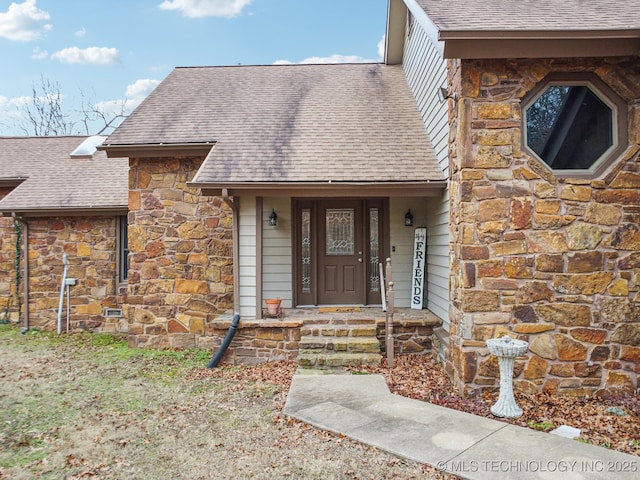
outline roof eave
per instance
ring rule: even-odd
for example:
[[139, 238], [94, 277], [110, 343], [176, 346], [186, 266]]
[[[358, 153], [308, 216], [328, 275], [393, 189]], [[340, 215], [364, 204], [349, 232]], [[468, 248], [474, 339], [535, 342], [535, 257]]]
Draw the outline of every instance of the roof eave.
[[344, 182], [327, 181], [323, 182], [265, 182], [225, 183], [189, 182], [187, 186], [201, 189], [203, 195], [220, 196], [223, 190], [227, 191], [229, 196], [270, 196], [293, 197], [360, 197], [364, 196], [383, 197], [404, 197], [437, 196], [445, 189], [447, 184], [446, 180], [428, 180], [426, 181], [398, 182], [364, 182], [360, 181]]
[[18, 186], [26, 180], [29, 178], [27, 177], [7, 177], [3, 178], [0, 178], [0, 187], [16, 187]]
[[172, 156], [195, 155], [206, 155], [216, 143], [215, 141], [206, 141], [202, 142], [176, 143], [129, 144], [110, 144], [106, 143], [97, 148], [106, 152], [108, 158], [137, 157], [161, 157]]
[[115, 205], [113, 206], [89, 207], [62, 207], [58, 208], [52, 207], [33, 208], [27, 207], [4, 207], [0, 208], [0, 213], [6, 217], [15, 215], [23, 217], [37, 217], [82, 216], [103, 216], [124, 215], [128, 213], [128, 205]]
[[640, 55], [640, 29], [628, 30], [606, 30], [600, 31], [584, 30], [526, 31], [489, 31], [443, 30], [439, 31], [439, 40], [444, 42], [444, 58], [537, 58], [560, 57], [592, 57]]
[[387, 65], [401, 64], [403, 55], [407, 10], [405, 3], [401, 0], [389, 0], [387, 10], [387, 20], [385, 36], [385, 47], [384, 60]]

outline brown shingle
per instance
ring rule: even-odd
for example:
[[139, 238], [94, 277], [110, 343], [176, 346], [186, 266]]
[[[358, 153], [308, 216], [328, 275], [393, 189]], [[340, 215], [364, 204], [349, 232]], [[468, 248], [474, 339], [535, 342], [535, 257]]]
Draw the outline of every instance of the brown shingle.
[[90, 158], [71, 158], [70, 153], [79, 146], [86, 137], [74, 136], [62, 137], [0, 137], [0, 180], [7, 180], [20, 177], [27, 178], [0, 202], [0, 212], [18, 212], [44, 210], [83, 210], [111, 208], [118, 209], [126, 209], [128, 200], [128, 159], [107, 159], [104, 152], [97, 152]]
[[567, 31], [640, 30], [640, 5], [637, 0], [463, 0], [416, 0], [441, 32], [454, 31]]
[[331, 65], [285, 65], [176, 68], [119, 128], [104, 142], [108, 146], [126, 146], [181, 143], [216, 142], [195, 181], [202, 183], [266, 182], [363, 181], [439, 181], [443, 178], [401, 67], [378, 64], [335, 64]]

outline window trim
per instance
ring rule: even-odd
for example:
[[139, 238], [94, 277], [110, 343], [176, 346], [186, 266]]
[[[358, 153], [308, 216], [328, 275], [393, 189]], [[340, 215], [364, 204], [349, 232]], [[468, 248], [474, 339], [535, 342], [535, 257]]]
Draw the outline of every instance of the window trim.
[[[591, 72], [553, 72], [544, 77], [522, 100], [521, 104], [522, 116], [522, 148], [530, 156], [540, 162], [542, 166], [551, 172], [554, 176], [562, 178], [595, 178], [599, 176], [608, 168], [618, 160], [628, 147], [628, 105], [618, 94], [595, 74]], [[527, 111], [549, 86], [586, 86], [605, 104], [612, 110], [612, 130], [613, 143], [594, 163], [589, 169], [553, 169], [528, 146]]]
[[[125, 248], [128, 253], [128, 219], [127, 215], [120, 215], [116, 217], [116, 279], [118, 285], [124, 285], [128, 283], [128, 269], [127, 267], [128, 257], [125, 253]], [[124, 239], [127, 243], [123, 242]]]

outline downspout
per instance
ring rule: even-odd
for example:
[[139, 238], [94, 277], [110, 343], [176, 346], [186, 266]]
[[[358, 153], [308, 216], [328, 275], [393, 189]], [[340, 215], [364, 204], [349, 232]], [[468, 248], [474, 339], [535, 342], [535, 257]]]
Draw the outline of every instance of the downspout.
[[21, 223], [22, 227], [22, 236], [24, 248], [23, 259], [24, 263], [23, 284], [23, 327], [21, 330], [21, 334], [26, 334], [29, 329], [29, 275], [28, 252], [28, 223], [21, 217], [17, 216], [15, 212], [12, 212], [13, 221]]
[[62, 311], [64, 303], [64, 296], [65, 290], [66, 280], [68, 269], [68, 257], [65, 252], [63, 255], [63, 263], [64, 265], [62, 281], [60, 289], [59, 304], [57, 320], [57, 333], [60, 334], [62, 333]]
[[207, 368], [215, 368], [226, 352], [236, 332], [240, 320], [239, 295], [239, 210], [237, 200], [229, 197], [227, 188], [222, 190], [222, 200], [232, 209], [232, 226], [233, 270], [233, 278], [234, 314], [232, 322], [228, 331], [220, 347], [208, 364]]

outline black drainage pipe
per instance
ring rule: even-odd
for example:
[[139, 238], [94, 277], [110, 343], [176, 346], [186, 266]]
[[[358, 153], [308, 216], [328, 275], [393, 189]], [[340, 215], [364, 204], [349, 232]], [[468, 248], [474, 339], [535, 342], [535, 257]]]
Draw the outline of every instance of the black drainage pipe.
[[212, 368], [216, 367], [219, 362], [226, 352], [234, 336], [238, 326], [240, 318], [240, 314], [235, 314], [230, 327], [218, 351], [210, 361], [207, 366], [207, 368]]

